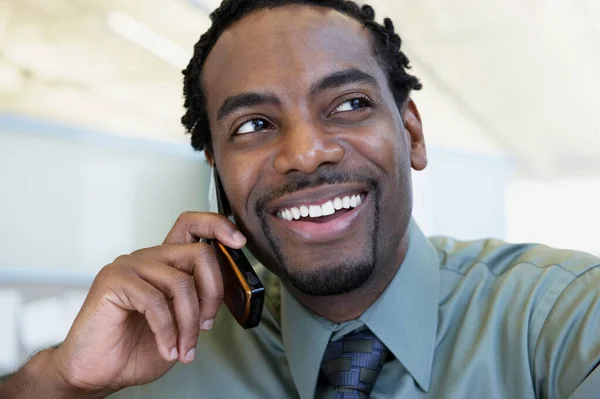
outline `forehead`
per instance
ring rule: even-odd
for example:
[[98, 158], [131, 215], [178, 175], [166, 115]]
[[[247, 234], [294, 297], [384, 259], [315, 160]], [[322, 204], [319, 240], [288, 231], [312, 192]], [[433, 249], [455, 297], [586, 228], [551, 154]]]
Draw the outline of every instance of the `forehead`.
[[287, 92], [301, 93], [318, 78], [341, 69], [356, 68], [376, 76], [383, 73], [376, 60], [373, 49], [371, 35], [361, 23], [335, 10], [323, 7], [305, 6], [285, 6], [276, 8], [260, 10], [241, 19], [225, 31], [218, 40], [205, 63], [201, 82], [206, 96], [209, 115], [214, 115], [215, 109], [225, 98], [245, 91], [266, 90], [280, 94]]

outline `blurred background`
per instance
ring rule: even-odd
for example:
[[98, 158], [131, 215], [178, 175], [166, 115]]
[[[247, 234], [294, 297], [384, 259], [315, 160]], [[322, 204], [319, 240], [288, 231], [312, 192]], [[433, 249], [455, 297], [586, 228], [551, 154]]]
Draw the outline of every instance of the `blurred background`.
[[[208, 170], [201, 155], [193, 152], [178, 120], [182, 114], [181, 71], [188, 63], [194, 43], [209, 26], [208, 13], [218, 5], [217, 0], [0, 0], [0, 373], [14, 369], [33, 352], [63, 339], [96, 272], [120, 254], [160, 243], [177, 216], [185, 210], [209, 210]], [[596, 231], [600, 223], [600, 108], [600, 3], [593, 0], [485, 0], [372, 0], [379, 18], [391, 16], [425, 90], [414, 94], [423, 118], [430, 159], [428, 170], [415, 175], [415, 217], [427, 235], [445, 234], [465, 239], [495, 237], [513, 242], [538, 242], [600, 254]]]

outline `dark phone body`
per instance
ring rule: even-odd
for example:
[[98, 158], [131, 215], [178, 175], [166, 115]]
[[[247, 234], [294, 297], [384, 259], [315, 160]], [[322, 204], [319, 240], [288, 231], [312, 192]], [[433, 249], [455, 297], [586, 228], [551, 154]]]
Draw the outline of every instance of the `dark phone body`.
[[[209, 240], [214, 250], [220, 267], [224, 282], [224, 302], [240, 326], [246, 329], [258, 326], [261, 318], [264, 301], [264, 288], [258, 276], [252, 267], [241, 249], [235, 249], [227, 247], [216, 240]], [[213, 169], [217, 198], [218, 212], [229, 217], [230, 210], [216, 167]]]

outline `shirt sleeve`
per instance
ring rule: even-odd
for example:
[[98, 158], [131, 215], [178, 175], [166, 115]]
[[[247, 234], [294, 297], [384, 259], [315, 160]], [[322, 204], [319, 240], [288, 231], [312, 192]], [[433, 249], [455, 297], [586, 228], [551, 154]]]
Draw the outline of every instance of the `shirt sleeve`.
[[600, 398], [600, 390], [595, 390], [594, 395], [589, 396], [589, 390], [600, 385], [600, 372], [597, 367], [600, 362], [600, 264], [581, 274], [565, 287], [558, 297], [547, 316], [536, 343], [533, 360], [533, 374], [537, 398], [559, 399], [566, 398]]

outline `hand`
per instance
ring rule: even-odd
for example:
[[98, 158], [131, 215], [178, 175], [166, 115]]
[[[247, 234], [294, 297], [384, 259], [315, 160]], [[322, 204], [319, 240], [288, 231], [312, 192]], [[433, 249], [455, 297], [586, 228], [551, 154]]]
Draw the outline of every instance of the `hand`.
[[187, 212], [179, 217], [162, 245], [137, 251], [120, 257], [102, 269], [94, 280], [88, 295], [64, 342], [53, 354], [54, 361], [63, 378], [74, 388], [87, 392], [116, 391], [129, 386], [146, 384], [159, 378], [171, 369], [177, 361], [188, 363], [194, 360], [199, 331], [211, 329], [214, 318], [223, 301], [223, 282], [214, 252], [209, 245], [198, 242], [200, 237], [217, 240], [233, 248], [242, 248], [247, 240], [225, 216], [212, 213], [195, 213]]

